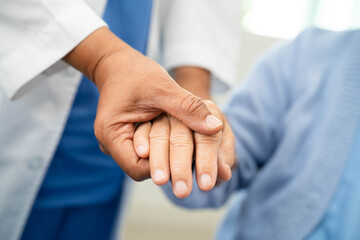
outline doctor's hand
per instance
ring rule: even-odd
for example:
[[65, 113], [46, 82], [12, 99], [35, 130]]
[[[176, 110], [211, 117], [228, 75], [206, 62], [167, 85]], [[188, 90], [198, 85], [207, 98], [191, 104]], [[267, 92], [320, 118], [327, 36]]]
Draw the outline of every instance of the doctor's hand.
[[108, 29], [104, 27], [97, 30], [91, 34], [68, 54], [64, 57], [65, 61], [79, 70], [95, 83], [100, 93], [96, 118], [94, 125], [95, 133], [102, 151], [110, 155], [127, 174], [135, 180], [139, 181], [150, 177], [149, 162], [139, 158], [134, 149], [133, 142], [135, 127], [135, 123], [148, 121], [154, 119], [163, 112], [167, 112], [194, 131], [207, 135], [216, 134], [223, 128], [222, 122], [211, 114], [205, 103], [199, 98], [180, 87], [161, 66], [132, 48], [116, 36]]
[[223, 115], [213, 102], [209, 101], [205, 101], [212, 113], [224, 122], [224, 126], [221, 132], [208, 136], [194, 132], [177, 119], [168, 114], [163, 114], [158, 117], [151, 123], [144, 123], [137, 127], [134, 138], [134, 146], [139, 156], [143, 159], [149, 159], [152, 179], [155, 184], [160, 185], [165, 185], [171, 178], [174, 195], [180, 198], [185, 198], [191, 193], [193, 177], [192, 168], [194, 154], [196, 179], [199, 188], [204, 191], [208, 191], [212, 189], [217, 182], [228, 181], [231, 177], [231, 169], [235, 163], [235, 154], [234, 150], [235, 140], [234, 136], [230, 127], [225, 120]]

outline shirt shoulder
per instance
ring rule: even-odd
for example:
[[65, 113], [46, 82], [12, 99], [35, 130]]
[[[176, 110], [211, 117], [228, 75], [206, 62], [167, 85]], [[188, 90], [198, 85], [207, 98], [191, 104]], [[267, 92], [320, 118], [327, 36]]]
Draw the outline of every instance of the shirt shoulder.
[[326, 30], [317, 28], [309, 28], [300, 33], [294, 40], [284, 42], [275, 46], [266, 53], [262, 60], [266, 66], [271, 66], [277, 73], [281, 73], [282, 83], [287, 85], [292, 96], [295, 97], [299, 94], [314, 87], [325, 86], [322, 84], [330, 84], [330, 82], [324, 80], [323, 76], [329, 74], [333, 71], [341, 71], [355, 50], [356, 52], [360, 43], [360, 30], [343, 31], [339, 32]]
[[349, 50], [359, 44], [360, 30], [338, 31], [333, 31], [316, 28], [310, 28], [303, 31], [297, 38], [294, 43], [296, 48], [303, 53], [304, 56], [321, 57], [333, 56], [335, 54]]

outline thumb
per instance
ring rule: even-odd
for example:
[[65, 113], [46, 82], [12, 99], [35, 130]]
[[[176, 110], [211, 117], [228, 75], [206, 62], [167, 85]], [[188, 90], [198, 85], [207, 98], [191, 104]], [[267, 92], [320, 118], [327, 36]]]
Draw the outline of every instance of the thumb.
[[187, 91], [176, 84], [175, 84], [171, 86], [171, 89], [164, 91], [159, 98], [157, 98], [159, 108], [173, 116], [182, 122], [191, 129], [199, 133], [207, 135], [211, 135], [216, 133], [222, 130], [223, 124], [219, 119], [212, 115], [210, 111], [204, 101], [200, 98]]

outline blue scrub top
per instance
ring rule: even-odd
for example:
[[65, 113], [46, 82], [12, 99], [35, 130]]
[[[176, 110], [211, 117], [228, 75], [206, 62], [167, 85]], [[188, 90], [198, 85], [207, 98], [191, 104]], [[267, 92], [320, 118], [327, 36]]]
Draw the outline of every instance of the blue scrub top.
[[[102, 153], [99, 148], [98, 143], [94, 135], [93, 123], [95, 119], [97, 105], [99, 94], [97, 89], [93, 83], [85, 77], [83, 77], [80, 84], [62, 136], [55, 154], [37, 197], [34, 207], [63, 207], [99, 203], [104, 202], [119, 196], [122, 189], [124, 174], [115, 162], [108, 156]], [[150, 0], [109, 0], [106, 7], [103, 19], [108, 23], [109, 27], [114, 33], [140, 52], [145, 53], [147, 44], [152, 1]]]
[[360, 160], [360, 125], [359, 125], [343, 174], [333, 198], [329, 205], [327, 210], [323, 218], [315, 229], [307, 238], [307, 240], [351, 240], [360, 239]]

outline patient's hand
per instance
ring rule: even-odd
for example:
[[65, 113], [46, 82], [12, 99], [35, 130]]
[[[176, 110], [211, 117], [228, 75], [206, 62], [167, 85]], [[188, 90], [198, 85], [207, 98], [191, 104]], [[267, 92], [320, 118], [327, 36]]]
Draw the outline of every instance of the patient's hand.
[[168, 182], [171, 175], [171, 177], [174, 194], [180, 198], [185, 198], [191, 193], [193, 176], [192, 174], [193, 154], [195, 150], [195, 166], [197, 183], [201, 190], [208, 191], [212, 189], [217, 182], [226, 181], [230, 180], [231, 176], [231, 168], [235, 163], [235, 149], [234, 151], [235, 139], [230, 127], [223, 115], [213, 102], [205, 101], [213, 115], [223, 121], [223, 130], [215, 135], [209, 136], [204, 135], [194, 132], [185, 125], [175, 118], [169, 115], [162, 114], [151, 123], [144, 123], [137, 128], [134, 137], [134, 146], [140, 158], [145, 159], [149, 158], [150, 164], [151, 177], [155, 184], [159, 185], [163, 185]]

